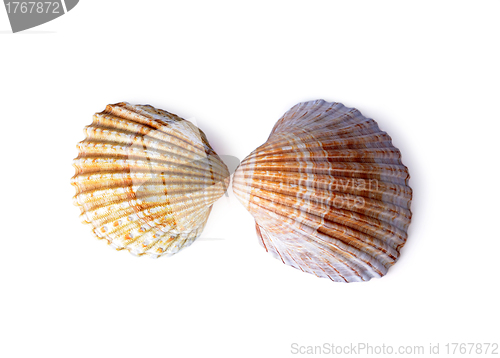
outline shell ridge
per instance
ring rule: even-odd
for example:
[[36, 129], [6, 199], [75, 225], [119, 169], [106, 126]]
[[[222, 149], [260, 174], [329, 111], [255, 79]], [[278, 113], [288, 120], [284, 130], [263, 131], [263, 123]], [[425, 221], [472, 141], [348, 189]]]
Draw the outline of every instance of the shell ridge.
[[140, 151], [154, 150], [158, 149], [167, 153], [174, 149], [176, 154], [181, 155], [187, 158], [202, 158], [206, 156], [205, 151], [191, 146], [191, 150], [181, 147], [182, 143], [178, 142], [169, 142], [165, 140], [170, 138], [160, 139], [148, 134], [149, 135], [139, 135], [125, 131], [119, 130], [115, 128], [110, 129], [97, 127], [91, 125], [86, 127], [87, 141], [91, 141], [94, 143], [99, 143], [126, 146], [132, 151], [142, 150]]
[[[124, 107], [113, 105], [108, 105], [105, 111], [96, 114], [96, 116], [103, 115], [112, 115], [118, 118], [124, 118], [132, 122], [154, 128], [154, 132], [162, 133], [183, 142], [180, 147], [187, 144], [191, 146], [196, 147], [202, 152], [208, 143], [205, 135], [200, 129], [196, 130], [195, 126], [179, 117], [163, 110], [163, 115], [155, 115], [152, 113], [144, 110], [144, 106], [135, 106], [125, 103]], [[200, 139], [201, 144], [196, 145], [197, 139]], [[182, 133], [182, 129], [187, 129], [187, 133]]]
[[[406, 183], [408, 176], [403, 167], [391, 164], [375, 163], [334, 162], [324, 163], [318, 162], [311, 172], [312, 174], [317, 175], [329, 176], [331, 172], [340, 171], [346, 175], [341, 175], [337, 173], [333, 176], [341, 178], [350, 178], [377, 179], [388, 184], [398, 185], [402, 186]], [[276, 166], [271, 166], [267, 164], [258, 166], [260, 167], [254, 172], [259, 173], [266, 173], [267, 176], [271, 172], [276, 172]], [[286, 173], [286, 175], [297, 174], [302, 174], [295, 166], [288, 164], [286, 168], [281, 168], [281, 173]], [[246, 170], [246, 167], [250, 164], [255, 168], [255, 163], [248, 163], [246, 162], [240, 165], [241, 170]], [[352, 175], [347, 175], [349, 172]]]

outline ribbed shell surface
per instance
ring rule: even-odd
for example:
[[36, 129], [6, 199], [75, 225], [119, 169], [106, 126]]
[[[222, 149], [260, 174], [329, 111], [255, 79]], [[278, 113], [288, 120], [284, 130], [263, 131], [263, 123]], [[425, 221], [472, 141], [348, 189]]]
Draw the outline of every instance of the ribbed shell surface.
[[132, 105], [125, 102], [107, 106], [103, 112], [94, 114], [92, 125], [85, 127], [86, 138], [77, 145], [79, 155], [73, 162], [76, 172], [70, 183], [76, 188], [74, 203], [80, 207], [83, 222], [90, 225], [94, 234], [118, 250], [126, 249], [135, 255], [147, 255], [154, 257], [173, 254], [192, 243], [201, 233], [206, 223], [213, 203], [224, 194], [229, 182], [229, 173], [226, 166], [211, 147], [204, 133], [191, 123], [171, 113], [146, 105]]
[[393, 146], [388, 134], [381, 131], [375, 121], [364, 117], [358, 110], [334, 103], [318, 100], [298, 104], [285, 113], [274, 127], [268, 140], [243, 160], [233, 177], [233, 192], [255, 219], [257, 234], [265, 249], [284, 263], [306, 272], [340, 282], [366, 281], [374, 277], [382, 277], [396, 261], [407, 238], [407, 231], [411, 218], [410, 206], [413, 190], [408, 186], [409, 170], [402, 164], [400, 151]]

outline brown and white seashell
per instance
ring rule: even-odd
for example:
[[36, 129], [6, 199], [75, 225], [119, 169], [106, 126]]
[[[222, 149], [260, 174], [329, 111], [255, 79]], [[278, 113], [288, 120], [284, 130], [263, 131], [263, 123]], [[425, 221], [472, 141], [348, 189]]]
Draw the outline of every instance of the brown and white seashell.
[[90, 225], [97, 238], [106, 240], [110, 245], [118, 250], [125, 249], [136, 255], [147, 255], [154, 257], [173, 254], [192, 243], [202, 232], [214, 202], [224, 194], [229, 183], [229, 173], [227, 167], [211, 147], [204, 133], [191, 123], [175, 115], [148, 105], [132, 105], [125, 102], [112, 105], [108, 105], [104, 111], [94, 115], [92, 124], [85, 128], [86, 138], [77, 145], [79, 153], [74, 162], [76, 172], [70, 183], [76, 188], [74, 203], [80, 207], [83, 222]]
[[389, 135], [381, 131], [374, 120], [366, 118], [357, 110], [338, 103], [328, 103], [322, 100], [317, 100], [298, 104], [285, 113], [274, 127], [268, 140], [242, 161], [233, 178], [233, 192], [255, 218], [257, 234], [265, 249], [286, 264], [306, 272], [341, 282], [365, 281], [385, 275], [398, 258], [407, 238], [407, 231], [411, 218], [410, 206], [413, 190], [408, 186], [409, 176], [408, 169], [402, 164], [400, 151], [393, 146]]

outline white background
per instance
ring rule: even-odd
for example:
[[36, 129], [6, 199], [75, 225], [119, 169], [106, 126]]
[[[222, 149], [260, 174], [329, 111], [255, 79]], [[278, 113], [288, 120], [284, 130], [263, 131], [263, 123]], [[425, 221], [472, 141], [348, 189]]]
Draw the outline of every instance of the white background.
[[[496, 1], [300, 1], [86, 1], [56, 20], [21, 33], [11, 34], [6, 12], [0, 8], [1, 199], [0, 316], [0, 357], [292, 357], [291, 344], [306, 345], [365, 343], [376, 345], [420, 345], [439, 344], [443, 355], [446, 343], [499, 342], [499, 228], [498, 149], [500, 77], [500, 3]], [[411, 173], [413, 219], [401, 258], [385, 277], [358, 284], [338, 284], [300, 272], [275, 260], [258, 245], [252, 218], [230, 192], [216, 203], [203, 236], [197, 242], [173, 257], [153, 260], [115, 251], [92, 237], [89, 228], [80, 223], [79, 209], [71, 204], [75, 189], [70, 185], [77, 142], [84, 138], [82, 130], [106, 104], [126, 101], [136, 104], [150, 104], [192, 120], [204, 130], [217, 153], [243, 158], [265, 141], [277, 119], [295, 103], [322, 98], [357, 108], [391, 135]]]

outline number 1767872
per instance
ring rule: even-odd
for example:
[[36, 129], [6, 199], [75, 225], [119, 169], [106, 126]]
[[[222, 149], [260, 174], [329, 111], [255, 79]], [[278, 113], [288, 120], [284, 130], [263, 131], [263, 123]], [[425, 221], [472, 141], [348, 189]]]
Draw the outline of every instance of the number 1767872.
[[60, 10], [59, 8], [60, 6], [59, 2], [7, 2], [5, 4], [8, 13], [24, 13], [22, 14], [31, 13], [36, 13], [40, 14], [45, 13], [51, 13], [58, 14]]

